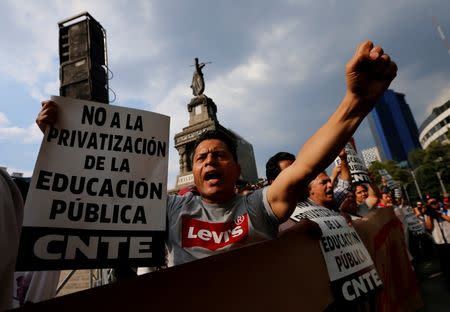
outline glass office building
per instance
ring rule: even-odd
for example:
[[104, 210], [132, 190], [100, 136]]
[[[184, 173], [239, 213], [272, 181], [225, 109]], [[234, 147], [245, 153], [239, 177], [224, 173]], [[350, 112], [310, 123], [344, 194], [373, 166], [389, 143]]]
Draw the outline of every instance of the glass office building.
[[394, 160], [401, 163], [408, 160], [408, 153], [413, 150], [421, 147], [418, 138], [419, 137], [416, 123], [409, 107], [405, 100], [405, 95], [388, 89], [384, 94], [368, 117], [370, 127], [382, 161], [389, 160]]

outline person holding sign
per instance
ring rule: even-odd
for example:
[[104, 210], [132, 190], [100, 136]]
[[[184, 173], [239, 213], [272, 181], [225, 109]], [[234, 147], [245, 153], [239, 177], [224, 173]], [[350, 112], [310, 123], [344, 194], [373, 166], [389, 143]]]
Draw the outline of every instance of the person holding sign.
[[[397, 66], [383, 50], [368, 40], [360, 45], [346, 67], [346, 94], [336, 110], [329, 119], [304, 145], [298, 153], [295, 161], [287, 168], [281, 172], [271, 185], [244, 196], [235, 193], [235, 185], [241, 172], [237, 160], [234, 143], [219, 133], [205, 133], [196, 144], [193, 159], [193, 172], [195, 185], [200, 195], [170, 196], [167, 203], [168, 231], [167, 245], [169, 266], [180, 264], [259, 241], [276, 237], [279, 223], [286, 221], [291, 215], [296, 206], [298, 198], [298, 190], [305, 189], [308, 185], [336, 156], [396, 76]], [[56, 114], [49, 102], [45, 102], [42, 110], [36, 121], [42, 130]]]
[[[328, 204], [329, 208], [337, 210], [346, 199], [349, 192], [351, 192], [351, 185], [352, 177], [347, 158], [347, 153], [344, 147], [338, 155], [338, 162], [333, 170], [332, 174], [330, 178], [333, 191], [333, 200]], [[312, 184], [309, 185], [312, 187]]]
[[361, 216], [365, 216], [373, 209], [375, 209], [377, 202], [378, 204], [379, 199], [377, 195], [376, 187], [369, 183], [368, 185], [362, 184], [356, 184], [354, 191], [355, 199], [358, 206], [357, 214]]
[[[340, 163], [335, 166], [331, 178], [324, 172], [320, 173], [308, 186], [308, 194], [309, 198], [318, 204], [333, 210], [337, 210], [338, 208], [346, 198], [347, 195], [350, 191], [351, 185], [350, 181], [351, 181], [350, 171], [347, 164], [346, 154], [344, 149], [342, 149], [339, 155]], [[279, 152], [269, 159], [266, 164], [266, 176], [269, 184], [273, 183], [280, 172], [292, 164], [295, 160], [295, 156], [286, 152]]]
[[[321, 235], [319, 239], [322, 251], [327, 267], [332, 289], [336, 300], [328, 309], [332, 311], [346, 308], [345, 304], [356, 302], [369, 294], [373, 294], [382, 284], [368, 251], [353, 227], [348, 225], [350, 221], [345, 214], [356, 211], [356, 203], [351, 192], [347, 196], [342, 203], [340, 208], [342, 215], [335, 211], [331, 179], [323, 171], [308, 185], [309, 197], [303, 201], [299, 195], [299, 201], [294, 211], [288, 220], [280, 225], [280, 231], [287, 231], [297, 223], [307, 220], [320, 228]], [[280, 160], [279, 165], [280, 174], [290, 168], [286, 160]], [[269, 159], [266, 165], [269, 169], [279, 153]], [[297, 193], [303, 193], [300, 188]], [[353, 202], [354, 208], [349, 207]], [[309, 224], [310, 229], [314, 226]], [[277, 177], [273, 177], [275, 182]]]

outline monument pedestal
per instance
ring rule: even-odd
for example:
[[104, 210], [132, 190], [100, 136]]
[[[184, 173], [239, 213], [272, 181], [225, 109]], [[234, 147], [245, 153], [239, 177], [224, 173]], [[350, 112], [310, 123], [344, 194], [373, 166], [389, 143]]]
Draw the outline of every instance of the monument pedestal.
[[183, 128], [183, 131], [175, 135], [175, 147], [178, 151], [180, 158], [180, 173], [177, 177], [175, 188], [173, 191], [177, 191], [183, 188], [194, 185], [194, 181], [192, 171], [192, 158], [194, 150], [194, 144], [198, 137], [204, 132], [210, 130], [216, 130], [220, 127], [216, 116], [217, 108], [213, 100], [203, 94], [193, 98], [187, 106], [190, 115], [189, 126]]
[[201, 94], [192, 98], [187, 107], [189, 114], [189, 125], [174, 137], [175, 143], [175, 147], [178, 151], [179, 155], [180, 172], [177, 178], [175, 188], [169, 191], [169, 193], [175, 193], [184, 188], [189, 187], [194, 185], [194, 179], [192, 173], [192, 159], [194, 151], [194, 146], [197, 139], [202, 133], [211, 130], [215, 130], [221, 132], [236, 142], [237, 148], [238, 161], [242, 169], [241, 179], [250, 182], [256, 182], [258, 178], [252, 145], [235, 133], [219, 124], [217, 117], [217, 107], [212, 99], [203, 94]]
[[194, 184], [194, 179], [193, 174], [192, 172], [188, 172], [184, 174], [177, 175], [176, 181], [176, 185], [178, 189], [181, 189], [185, 187], [188, 187]]

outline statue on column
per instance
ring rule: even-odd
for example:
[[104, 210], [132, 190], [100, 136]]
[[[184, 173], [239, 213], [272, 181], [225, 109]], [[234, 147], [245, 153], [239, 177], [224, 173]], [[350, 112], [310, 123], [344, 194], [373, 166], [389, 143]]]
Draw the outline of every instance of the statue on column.
[[203, 94], [205, 88], [205, 84], [203, 76], [202, 69], [206, 64], [210, 63], [212, 62], [205, 62], [199, 63], [198, 58], [195, 58], [195, 70], [193, 74], [192, 83], [190, 87], [192, 88], [193, 94], [194, 96], [198, 96], [202, 94]]

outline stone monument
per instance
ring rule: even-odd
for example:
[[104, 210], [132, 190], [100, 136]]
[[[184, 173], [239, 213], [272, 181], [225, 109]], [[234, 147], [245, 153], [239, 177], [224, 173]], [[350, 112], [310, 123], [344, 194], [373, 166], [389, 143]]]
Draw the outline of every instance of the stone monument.
[[192, 172], [192, 158], [196, 139], [204, 132], [210, 130], [217, 130], [227, 135], [236, 141], [237, 145], [238, 161], [242, 166], [241, 180], [252, 182], [258, 180], [256, 165], [252, 145], [243, 139], [243, 138], [232, 131], [223, 127], [217, 119], [217, 107], [213, 100], [204, 94], [205, 84], [202, 70], [207, 63], [199, 63], [198, 58], [195, 58], [195, 69], [193, 74], [191, 87], [194, 95], [187, 107], [189, 114], [189, 125], [183, 128], [182, 132], [175, 135], [175, 148], [178, 150], [179, 156], [180, 171], [177, 177], [174, 192], [182, 188], [190, 186], [194, 184], [194, 180]]

